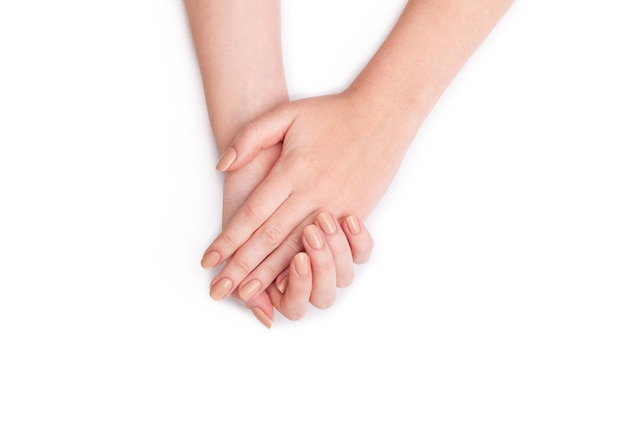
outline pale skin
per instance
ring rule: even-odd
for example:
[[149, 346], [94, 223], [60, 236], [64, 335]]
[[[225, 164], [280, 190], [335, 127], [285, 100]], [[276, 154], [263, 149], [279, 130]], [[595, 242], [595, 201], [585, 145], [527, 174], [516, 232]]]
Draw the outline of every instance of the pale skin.
[[[280, 2], [275, 0], [261, 2], [250, 0], [186, 0], [185, 4], [200, 67], [213, 134], [220, 154], [227, 147], [241, 127], [255, 118], [288, 100], [283, 70], [280, 40]], [[278, 279], [269, 290], [266, 284], [252, 294], [240, 293], [247, 306], [262, 323], [269, 328], [274, 317], [274, 306], [289, 319], [298, 319], [303, 316], [310, 301], [314, 304], [320, 299], [316, 296], [334, 296], [336, 287], [347, 286], [353, 278], [353, 260], [364, 262], [369, 256], [372, 246], [372, 239], [364, 225], [354, 216], [342, 219], [341, 224], [330, 212], [319, 212], [319, 220], [312, 219], [307, 230], [320, 236], [322, 244], [319, 248], [311, 247], [305, 242], [290, 253], [290, 260]], [[274, 146], [260, 152], [249, 164], [237, 171], [224, 174], [223, 225], [227, 223], [261, 181], [265, 178], [280, 155], [280, 146]]]
[[219, 290], [218, 298], [225, 297], [236, 289], [245, 290], [252, 281], [260, 282], [264, 290], [290, 262], [294, 238], [324, 210], [342, 217], [352, 213], [364, 219], [371, 213], [391, 182], [420, 126], [453, 78], [511, 5], [512, 0], [409, 0], [393, 30], [369, 63], [346, 90], [337, 94], [283, 103], [247, 124], [238, 131], [218, 164], [218, 169], [229, 173], [241, 170], [266, 150], [281, 146], [280, 156], [265, 178], [249, 196], [205, 253], [202, 265], [209, 267], [230, 259], [212, 282], [212, 290]]

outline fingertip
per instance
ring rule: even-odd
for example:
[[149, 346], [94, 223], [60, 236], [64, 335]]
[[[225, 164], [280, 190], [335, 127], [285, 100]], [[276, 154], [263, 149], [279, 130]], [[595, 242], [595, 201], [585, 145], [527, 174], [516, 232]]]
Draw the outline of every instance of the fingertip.
[[288, 275], [285, 275], [281, 278], [276, 280], [276, 287], [281, 294], [285, 294], [284, 293], [288, 285]]
[[326, 211], [322, 211], [317, 217], [317, 222], [320, 228], [325, 234], [330, 235], [334, 234], [337, 229], [337, 223], [335, 217], [330, 213]]
[[350, 244], [353, 257], [353, 262], [357, 264], [363, 264], [368, 261], [373, 249], [374, 242], [368, 230], [356, 215], [350, 215], [342, 221], [342, 228]]
[[251, 300], [259, 294], [263, 288], [263, 284], [258, 279], [254, 279], [239, 287], [239, 296], [242, 300], [247, 302]]
[[207, 251], [203, 256], [203, 257], [201, 261], [201, 266], [205, 269], [210, 269], [218, 265], [221, 258], [220, 254], [216, 251]]
[[272, 327], [272, 319], [261, 309], [257, 307], [254, 307], [250, 310], [260, 323], [261, 322], [268, 330]]
[[233, 146], [226, 148], [216, 166], [217, 171], [223, 172], [229, 169], [237, 158], [237, 152]]
[[300, 252], [294, 256], [294, 264], [296, 273], [301, 277], [304, 277], [308, 275], [310, 271], [310, 259], [308, 255], [304, 252]]
[[303, 232], [303, 237], [306, 244], [313, 249], [318, 250], [323, 249], [325, 241], [320, 231], [320, 228], [315, 224], [311, 224], [306, 226]]
[[356, 235], [356, 234], [360, 233], [361, 229], [360, 223], [359, 220], [356, 215], [349, 215], [345, 220], [345, 222], [347, 226], [351, 233]]
[[210, 290], [210, 295], [213, 300], [221, 300], [229, 295], [233, 287], [233, 282], [228, 278], [222, 278], [216, 282], [215, 281]]
[[246, 306], [258, 320], [261, 323], [267, 328], [269, 329], [272, 325], [274, 317], [274, 307], [270, 297], [268, 293], [264, 292], [260, 294], [252, 300], [244, 303]]

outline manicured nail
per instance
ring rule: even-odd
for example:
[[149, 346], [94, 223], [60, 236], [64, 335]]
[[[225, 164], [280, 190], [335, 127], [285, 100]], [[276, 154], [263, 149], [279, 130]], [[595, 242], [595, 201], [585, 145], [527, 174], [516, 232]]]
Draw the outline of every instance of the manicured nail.
[[308, 256], [304, 253], [298, 253], [295, 257], [295, 269], [299, 276], [306, 276], [309, 272], [309, 263]]
[[280, 292], [284, 294], [285, 291], [288, 284], [288, 276], [286, 276], [277, 284], [277, 288]]
[[317, 218], [318, 221], [324, 233], [329, 234], [334, 234], [336, 231], [336, 227], [335, 222], [331, 215], [327, 212], [321, 212]]
[[237, 154], [234, 148], [229, 147], [222, 155], [216, 167], [217, 170], [221, 172], [226, 171], [232, 164], [236, 160]]
[[315, 249], [320, 249], [323, 247], [324, 243], [323, 239], [316, 225], [308, 225], [304, 230], [304, 234], [305, 238], [310, 246]]
[[219, 262], [221, 257], [219, 253], [215, 251], [210, 251], [204, 255], [201, 262], [201, 266], [206, 269], [209, 269], [215, 267]]
[[234, 282], [227, 278], [223, 278], [213, 286], [210, 291], [210, 296], [215, 300], [220, 300], [224, 298], [228, 294], [232, 287]]
[[263, 325], [269, 329], [272, 325], [272, 321], [271, 320], [261, 309], [257, 308], [251, 308], [251, 310], [254, 315]]
[[255, 279], [246, 283], [239, 291], [239, 295], [243, 301], [247, 301], [256, 295], [261, 289], [262, 285], [260, 281]]
[[356, 234], [360, 233], [360, 226], [358, 220], [355, 215], [352, 215], [346, 218], [346, 222], [351, 233]]

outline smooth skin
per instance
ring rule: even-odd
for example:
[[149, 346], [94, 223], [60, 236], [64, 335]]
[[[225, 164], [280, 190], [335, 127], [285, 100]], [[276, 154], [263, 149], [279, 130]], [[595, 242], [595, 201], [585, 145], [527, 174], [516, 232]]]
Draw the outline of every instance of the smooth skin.
[[237, 171], [255, 159], [260, 151], [282, 146], [280, 157], [267, 176], [251, 194], [207, 251], [213, 258], [204, 260], [205, 266], [231, 258], [213, 282], [213, 286], [226, 278], [235, 287], [257, 279], [267, 287], [275, 277], [273, 273], [286, 267], [290, 260], [288, 248], [292, 246], [289, 238], [294, 230], [302, 230], [315, 219], [320, 211], [331, 211], [340, 217], [353, 213], [362, 219], [367, 218], [385, 192], [423, 121], [453, 78], [511, 5], [512, 0], [410, 0], [391, 33], [369, 63], [351, 85], [343, 93], [284, 103], [249, 123], [238, 132], [216, 167], [222, 171]]
[[[222, 153], [242, 126], [262, 114], [288, 100], [283, 68], [280, 38], [280, 1], [270, 0], [261, 2], [250, 0], [184, 0], [202, 77], [209, 116], [213, 133], [218, 150]], [[265, 178], [280, 155], [280, 145], [261, 151], [249, 164], [235, 172], [226, 173], [224, 179], [222, 224], [226, 224], [260, 182]], [[311, 290], [334, 287], [338, 280], [343, 284], [345, 277], [353, 275], [352, 259], [345, 256], [326, 264], [324, 270], [318, 267], [304, 277], [311, 282]], [[259, 320], [269, 327], [274, 317], [273, 303], [264, 286], [253, 293], [244, 294], [245, 303]], [[358, 260], [366, 258], [371, 250], [372, 241], [367, 230], [362, 230], [363, 239], [353, 239], [351, 248], [347, 239], [333, 241], [332, 252], [339, 254], [349, 254], [353, 252]], [[297, 302], [289, 302], [291, 293], [279, 300], [286, 309], [304, 304], [298, 296]], [[304, 248], [300, 243], [301, 235], [294, 235], [291, 241], [298, 242], [289, 255], [290, 260]], [[315, 276], [327, 278], [334, 274], [337, 279], [321, 283]], [[317, 259], [323, 255], [316, 253], [310, 259], [314, 266], [319, 265]], [[214, 286], [211, 291], [212, 295], [220, 292]], [[286, 318], [296, 318], [287, 310]]]
[[[301, 319], [305, 314], [310, 303], [320, 309], [329, 308], [334, 303], [337, 289], [348, 286], [352, 281], [353, 272], [344, 271], [344, 275], [342, 279], [338, 270], [336, 278], [332, 275], [334, 266], [340, 266], [337, 260], [344, 256], [350, 267], [353, 261], [357, 263], [365, 263], [368, 259], [373, 245], [371, 236], [356, 216], [350, 216], [340, 223], [329, 213], [322, 213], [327, 215], [335, 228], [334, 232], [329, 232], [328, 225], [320, 224], [319, 217], [315, 224], [307, 226], [303, 238], [303, 244], [306, 252], [298, 253], [291, 261], [289, 271], [280, 275], [275, 284], [271, 285], [267, 290], [273, 305], [287, 318], [293, 320]], [[321, 238], [320, 245], [310, 243], [307, 235], [318, 233]], [[347, 249], [348, 253], [342, 256], [336, 253]], [[350, 248], [359, 250], [350, 253]], [[349, 246], [343, 241], [347, 239]], [[284, 287], [278, 286], [282, 283]]]

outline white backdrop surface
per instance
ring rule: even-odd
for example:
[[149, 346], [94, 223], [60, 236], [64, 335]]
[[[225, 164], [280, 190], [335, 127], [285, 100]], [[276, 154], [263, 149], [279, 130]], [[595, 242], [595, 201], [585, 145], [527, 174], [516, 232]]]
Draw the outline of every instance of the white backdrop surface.
[[[344, 426], [435, 427], [622, 427], [626, 426], [626, 78], [624, 7], [617, 1], [518, 1], [449, 88], [418, 134], [391, 188], [367, 223], [377, 243], [370, 263], [357, 269], [356, 280], [328, 311], [311, 309], [303, 321], [291, 322], [279, 316], [269, 331], [238, 305], [208, 298], [209, 274], [199, 267], [200, 256], [220, 226], [221, 185], [199, 77], [182, 2], [173, 0], [48, 1], [0, 2], [0, 427], [215, 427], [264, 426], [287, 427]], [[403, 1], [348, 0], [288, 1], [283, 2], [284, 57], [290, 92], [293, 99], [339, 91], [357, 74], [382, 40], [403, 7]]]

